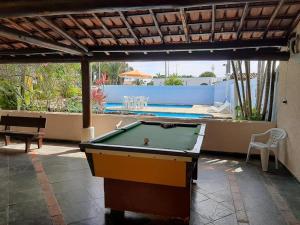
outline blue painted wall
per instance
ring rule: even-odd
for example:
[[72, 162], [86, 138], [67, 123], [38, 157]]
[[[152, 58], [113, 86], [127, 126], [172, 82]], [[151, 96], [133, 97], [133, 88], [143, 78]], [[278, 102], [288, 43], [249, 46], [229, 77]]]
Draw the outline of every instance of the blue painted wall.
[[233, 80], [229, 80], [229, 81], [220, 82], [220, 83], [214, 85], [214, 102], [224, 102], [226, 101], [231, 102], [231, 86], [232, 86], [234, 81]]
[[214, 86], [208, 85], [204, 86], [124, 86], [112, 85], [108, 85], [104, 87], [104, 92], [106, 96], [106, 101], [112, 103], [118, 103], [122, 102], [124, 96], [149, 96], [149, 104], [167, 104], [190, 105], [200, 104], [207, 105], [212, 105], [214, 101]]
[[[228, 101], [234, 105], [235, 100], [234, 93], [234, 89], [235, 89], [233, 80], [229, 80], [213, 85], [189, 86], [137, 86], [115, 85], [108, 85], [104, 87], [104, 92], [106, 96], [106, 101], [110, 103], [121, 103], [123, 100], [123, 96], [149, 96], [149, 104], [166, 104], [189, 105], [212, 105], [216, 102], [223, 102]], [[251, 80], [252, 104], [255, 105], [256, 103], [256, 79]]]

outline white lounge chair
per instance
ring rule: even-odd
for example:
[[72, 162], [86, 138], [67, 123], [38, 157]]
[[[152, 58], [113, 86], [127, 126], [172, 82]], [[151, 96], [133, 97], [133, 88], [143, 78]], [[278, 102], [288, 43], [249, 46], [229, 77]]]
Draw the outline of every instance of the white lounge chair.
[[226, 101], [224, 104], [218, 107], [214, 106], [210, 106], [208, 110], [209, 113], [230, 113], [230, 103]]
[[[253, 148], [258, 149], [260, 149], [261, 153], [261, 160], [263, 171], [267, 171], [268, 169], [269, 152], [270, 150], [274, 152], [275, 158], [275, 165], [277, 170], [278, 168], [278, 161], [279, 147], [280, 141], [284, 140], [287, 136], [285, 130], [278, 128], [273, 128], [263, 133], [255, 134], [251, 135], [251, 140], [249, 144], [247, 157], [246, 162], [248, 162], [250, 157], [250, 153]], [[265, 135], [269, 135], [269, 137], [266, 143], [256, 141], [257, 136], [258, 137], [267, 136]]]

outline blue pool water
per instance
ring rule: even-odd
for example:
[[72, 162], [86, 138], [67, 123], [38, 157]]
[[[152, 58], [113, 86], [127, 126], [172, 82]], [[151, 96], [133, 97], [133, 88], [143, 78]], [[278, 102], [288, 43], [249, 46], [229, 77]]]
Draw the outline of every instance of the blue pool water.
[[[169, 108], [192, 108], [192, 105], [171, 105], [155, 104], [148, 104], [149, 107], [154, 107]], [[105, 108], [110, 107], [120, 107], [123, 105], [120, 103], [105, 103]]]
[[[133, 113], [137, 115], [143, 115], [148, 116], [146, 115], [152, 116], [170, 118], [176, 118], [193, 119], [205, 118], [209, 118], [213, 117], [209, 114], [199, 114], [181, 113], [161, 112], [155, 112], [137, 111], [129, 111], [127, 112]], [[108, 113], [115, 113], [119, 111], [113, 110], [107, 110], [107, 109], [103, 112]]]

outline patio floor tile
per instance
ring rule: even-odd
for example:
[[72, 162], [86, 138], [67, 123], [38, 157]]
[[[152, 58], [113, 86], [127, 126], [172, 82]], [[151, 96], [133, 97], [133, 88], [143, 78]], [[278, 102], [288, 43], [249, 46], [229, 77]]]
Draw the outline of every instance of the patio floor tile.
[[[23, 144], [18, 144], [0, 150], [0, 225], [12, 224], [17, 225], [51, 225], [63, 225], [67, 224], [78, 225], [106, 225], [110, 224], [123, 225], [182, 225], [183, 221], [131, 212], [126, 212], [125, 217], [121, 220], [112, 216], [109, 210], [104, 208], [104, 202], [103, 179], [92, 176], [84, 154], [74, 144], [46, 143], [41, 149], [35, 150], [35, 155], [30, 158], [31, 154], [25, 154], [23, 150]], [[282, 167], [278, 170], [273, 169], [274, 163], [270, 163], [270, 170], [267, 174], [261, 171], [259, 160], [252, 159], [247, 165], [243, 159], [226, 156], [203, 154], [199, 161], [198, 179], [192, 187], [192, 201], [190, 225], [288, 225], [288, 221], [299, 222], [300, 218], [300, 184]], [[49, 206], [50, 201], [58, 203], [58, 208]], [[52, 188], [53, 192], [42, 192], [45, 187]], [[35, 168], [32, 162], [39, 166]]]

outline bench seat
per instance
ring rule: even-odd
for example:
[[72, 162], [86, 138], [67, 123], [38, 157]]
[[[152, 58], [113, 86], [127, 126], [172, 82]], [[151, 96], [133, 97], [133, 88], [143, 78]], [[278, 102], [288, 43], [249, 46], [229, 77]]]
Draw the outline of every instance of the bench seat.
[[42, 137], [44, 136], [44, 132], [32, 132], [18, 131], [14, 131], [0, 130], [0, 135], [4, 135], [18, 137], [30, 137], [35, 138]]
[[[10, 139], [11, 137], [24, 140], [26, 145], [25, 150], [27, 153], [30, 149], [30, 145], [33, 140], [37, 140], [38, 147], [39, 149], [42, 145], [43, 138], [45, 134], [42, 130], [45, 126], [46, 122], [46, 119], [41, 117], [40, 118], [28, 117], [22, 117], [12, 116], [6, 115], [8, 116], [1, 116], [0, 126], [1, 125], [5, 126], [5, 130], [0, 130], [0, 136], [4, 137], [5, 143], [6, 146], [10, 143]], [[12, 127], [26, 127], [37, 128], [37, 132], [27, 131], [17, 131], [9, 129]]]

